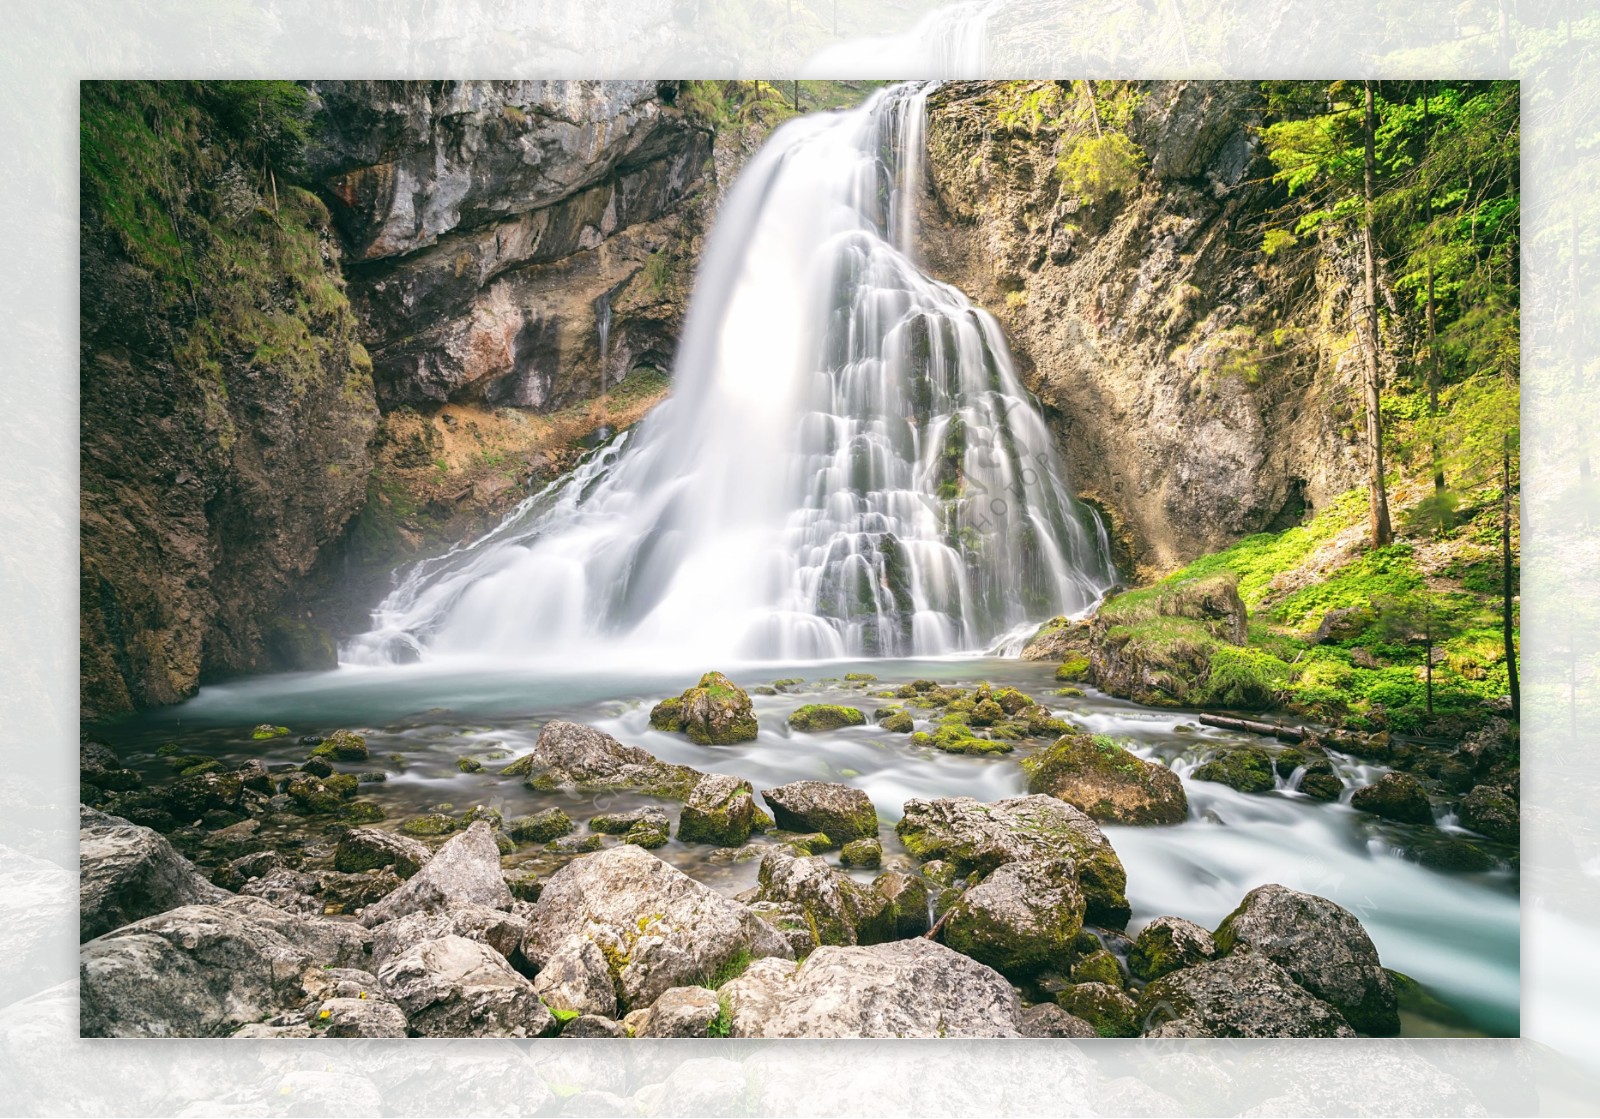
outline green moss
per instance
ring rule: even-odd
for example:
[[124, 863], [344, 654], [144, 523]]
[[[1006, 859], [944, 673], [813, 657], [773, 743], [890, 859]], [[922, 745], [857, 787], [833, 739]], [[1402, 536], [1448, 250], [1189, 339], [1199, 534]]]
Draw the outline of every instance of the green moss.
[[1089, 1023], [1102, 1037], [1121, 1038], [1137, 1036], [1139, 1031], [1136, 1004], [1124, 993], [1116, 987], [1101, 983], [1076, 983], [1057, 994], [1057, 1003], [1065, 1010]]
[[415, 837], [437, 837], [451, 834], [461, 829], [462, 825], [459, 821], [443, 813], [431, 813], [405, 820], [398, 829], [403, 834]]
[[1229, 749], [1195, 769], [1191, 775], [1194, 780], [1219, 782], [1244, 793], [1258, 793], [1268, 791], [1275, 787], [1273, 764], [1270, 755], [1260, 748], [1247, 746]]
[[353, 824], [366, 824], [373, 823], [383, 820], [386, 814], [381, 807], [372, 801], [356, 800], [344, 806], [340, 813], [341, 818]]
[[1220, 645], [1212, 650], [1206, 680], [1193, 694], [1193, 703], [1198, 706], [1217, 707], [1246, 711], [1268, 710], [1277, 705], [1284, 693], [1290, 678], [1290, 667], [1271, 655], [1258, 649]]
[[1109, 950], [1099, 948], [1075, 962], [1071, 970], [1071, 977], [1074, 984], [1089, 983], [1099, 983], [1114, 987], [1121, 987], [1123, 983], [1122, 973], [1117, 959]]
[[267, 740], [288, 735], [291, 731], [286, 727], [263, 724], [253, 728], [251, 735], [252, 740]]
[[1091, 665], [1089, 658], [1081, 655], [1075, 655], [1064, 659], [1055, 671], [1055, 679], [1062, 681], [1078, 681], [1083, 679], [1088, 675]]
[[882, 845], [876, 838], [863, 838], [846, 843], [841, 850], [840, 857], [841, 865], [850, 868], [877, 868], [882, 862]]
[[356, 775], [345, 773], [337, 773], [322, 779], [324, 787], [342, 797], [347, 798], [354, 796], [358, 785], [358, 781]]
[[338, 730], [324, 738], [311, 752], [311, 756], [326, 758], [342, 761], [364, 761], [368, 759], [369, 753], [364, 737], [348, 730]]
[[551, 808], [537, 814], [514, 817], [506, 823], [506, 831], [515, 842], [544, 843], [571, 833], [576, 825], [561, 808]]
[[866, 725], [866, 718], [862, 712], [854, 707], [824, 704], [807, 704], [797, 709], [790, 716], [788, 722], [792, 729], [810, 733], [830, 731], [852, 726]]

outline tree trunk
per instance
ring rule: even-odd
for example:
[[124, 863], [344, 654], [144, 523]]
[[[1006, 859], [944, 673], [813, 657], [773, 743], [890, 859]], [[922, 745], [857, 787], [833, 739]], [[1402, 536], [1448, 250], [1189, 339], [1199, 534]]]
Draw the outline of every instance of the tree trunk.
[[1098, 113], [1092, 81], [1084, 79], [1081, 86], [1083, 90], [1097, 139], [1102, 137], [1102, 128]]
[[1510, 531], [1511, 488], [1509, 434], [1503, 447], [1501, 528], [1503, 577], [1502, 582], [1502, 627], [1513, 721], [1520, 721], [1520, 694], [1517, 664], [1517, 654], [1513, 616], [1513, 585]]
[[[1426, 326], [1429, 363], [1427, 375], [1427, 384], [1430, 419], [1438, 414], [1440, 381], [1437, 344], [1435, 282], [1433, 252], [1434, 220], [1431, 179], [1425, 179], [1426, 279]], [[1435, 493], [1441, 493], [1447, 488], [1438, 436], [1436, 431], [1431, 438], [1431, 452]], [[1423, 110], [1424, 145], [1431, 146], [1431, 126], [1427, 83], [1424, 81]], [[1425, 160], [1428, 153], [1425, 147]]]
[[1363, 235], [1365, 320], [1364, 325], [1364, 391], [1366, 406], [1366, 429], [1371, 547], [1378, 548], [1392, 543], [1392, 533], [1384, 481], [1378, 350], [1378, 331], [1374, 226], [1375, 218], [1374, 195], [1376, 117], [1373, 83], [1365, 81], [1364, 143], [1364, 187], [1365, 215]]

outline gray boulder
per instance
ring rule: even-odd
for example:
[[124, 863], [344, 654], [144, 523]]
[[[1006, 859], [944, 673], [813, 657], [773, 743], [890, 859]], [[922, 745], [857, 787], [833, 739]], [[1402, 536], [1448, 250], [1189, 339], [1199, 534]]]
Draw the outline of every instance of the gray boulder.
[[1520, 842], [1520, 812], [1518, 803], [1501, 789], [1481, 785], [1473, 788], [1460, 800], [1457, 816], [1462, 826], [1497, 841], [1514, 844]]
[[481, 906], [465, 906], [446, 913], [413, 913], [378, 925], [372, 932], [372, 959], [374, 966], [379, 966], [419, 942], [453, 935], [483, 943], [509, 960], [517, 951], [528, 929], [528, 920], [513, 913]]
[[501, 874], [499, 850], [487, 821], [477, 821], [438, 850], [427, 863], [400, 888], [366, 909], [360, 918], [368, 928], [416, 912], [446, 912], [469, 905], [508, 911], [514, 900]]
[[784, 938], [748, 908], [699, 883], [639, 847], [627, 844], [573, 860], [550, 878], [530, 912], [530, 931], [522, 946], [525, 957], [542, 968], [573, 934], [594, 941], [610, 963], [623, 1008], [646, 1006], [667, 989], [704, 982], [737, 957], [793, 956]]
[[570, 935], [545, 961], [533, 981], [535, 990], [547, 1007], [557, 1011], [575, 1011], [581, 1015], [595, 1015], [610, 1019], [617, 1015], [617, 1002], [614, 984], [606, 957], [594, 941], [578, 935]]
[[408, 1036], [405, 1014], [393, 1003], [376, 999], [356, 997], [340, 997], [323, 1001], [312, 1014], [312, 1022], [324, 1027], [323, 1036], [334, 1038], [400, 1038]]
[[240, 889], [240, 895], [258, 898], [280, 909], [309, 916], [320, 914], [323, 909], [322, 903], [312, 896], [318, 885], [317, 875], [302, 872], [280, 865], [259, 877], [247, 881]]
[[635, 791], [669, 799], [684, 800], [705, 775], [693, 768], [662, 762], [641, 748], [626, 746], [595, 728], [556, 719], [542, 728], [534, 749], [527, 759], [528, 785], [544, 791], [568, 787], [584, 792], [611, 791]]
[[711, 1027], [722, 1012], [717, 991], [698, 986], [671, 988], [658, 997], [635, 1027], [634, 1037], [673, 1038], [702, 1038], [711, 1036]]
[[1409, 823], [1432, 824], [1433, 817], [1429, 799], [1419, 782], [1409, 774], [1391, 772], [1383, 776], [1377, 783], [1357, 789], [1350, 799], [1351, 807], [1359, 811], [1372, 813], [1386, 819]]
[[863, 947], [821, 947], [798, 966], [780, 961], [759, 961], [719, 990], [729, 1009], [732, 1037], [1021, 1037], [1020, 1005], [1014, 989], [998, 972], [939, 944], [920, 938]]
[[378, 829], [377, 828], [350, 828], [339, 839], [335, 849], [334, 864], [337, 870], [348, 873], [361, 873], [372, 869], [391, 868], [398, 877], [409, 880], [433, 856], [429, 848], [416, 840]]
[[370, 960], [371, 935], [356, 922], [288, 912], [257, 898], [245, 896], [230, 896], [216, 903], [215, 908], [276, 932], [297, 947], [309, 953], [313, 965], [320, 968], [365, 968]]
[[96, 813], [97, 819], [80, 828], [79, 927], [80, 943], [139, 919], [182, 906], [207, 903], [225, 898], [225, 892], [207, 881], [189, 861], [176, 852], [166, 838], [152, 830]]
[[726, 847], [735, 847], [745, 844], [757, 823], [757, 809], [754, 803], [752, 785], [748, 782], [725, 774], [708, 774], [697, 783], [685, 801], [678, 824], [678, 837], [681, 841], [706, 843]]
[[1219, 955], [1258, 954], [1283, 967], [1302, 988], [1336, 1008], [1353, 1028], [1370, 1035], [1391, 1036], [1399, 1032], [1400, 1023], [1395, 992], [1369, 936], [1354, 915], [1327, 899], [1272, 884], [1253, 889], [1217, 929], [1215, 940]]
[[793, 925], [792, 914], [800, 914], [799, 924], [810, 932], [811, 947], [820, 944], [847, 945], [876, 943], [894, 938], [895, 921], [891, 904], [884, 895], [832, 868], [820, 856], [800, 856], [784, 846], [773, 847], [763, 858], [758, 873], [757, 902], [778, 905]]
[[383, 963], [377, 976], [388, 996], [403, 1011], [414, 1033], [431, 1037], [537, 1037], [553, 1032], [557, 1024], [526, 978], [514, 971], [500, 954], [480, 942], [452, 935], [417, 943]]
[[1216, 955], [1216, 945], [1210, 932], [1199, 925], [1181, 918], [1162, 916], [1152, 921], [1141, 930], [1128, 957], [1129, 972], [1134, 976], [1147, 981], [1152, 981], [1171, 972], [1209, 960]]
[[1337, 1010], [1296, 984], [1288, 972], [1260, 954], [1236, 955], [1176, 971], [1144, 987], [1137, 1013], [1146, 1037], [1355, 1037], [1355, 1033]]
[[[617, 1038], [625, 1035], [620, 1023], [609, 1018], [595, 1015], [581, 1015], [567, 1023], [562, 1029], [560, 1036], [564, 1038]], [[562, 1114], [570, 1114], [564, 1109]]]
[[1096, 1038], [1100, 1036], [1093, 1026], [1084, 1020], [1069, 1013], [1054, 1003], [1042, 1003], [1025, 1009], [1021, 1016], [1021, 1032], [1023, 1036], [1033, 1038]]
[[823, 832], [836, 844], [844, 844], [856, 839], [876, 837], [878, 833], [877, 812], [865, 792], [843, 784], [805, 780], [762, 791], [762, 796], [772, 810], [775, 822], [780, 829], [798, 832]]
[[1070, 859], [1028, 859], [1005, 864], [976, 885], [967, 889], [952, 907], [942, 934], [944, 943], [1019, 982], [1061, 965], [1072, 956], [1074, 942], [1082, 929], [1085, 903], [1078, 884], [1075, 864]]

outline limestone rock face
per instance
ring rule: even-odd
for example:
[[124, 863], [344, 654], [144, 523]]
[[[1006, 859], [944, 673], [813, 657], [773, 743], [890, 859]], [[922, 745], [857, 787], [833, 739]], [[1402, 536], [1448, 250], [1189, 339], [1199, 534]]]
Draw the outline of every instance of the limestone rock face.
[[537, 1037], [555, 1031], [555, 1020], [537, 996], [530, 982], [511, 968], [499, 953], [479, 942], [448, 934], [441, 938], [418, 942], [382, 964], [377, 977], [392, 1001], [404, 1012], [412, 1030], [426, 1037]]
[[542, 728], [530, 758], [529, 784], [539, 788], [572, 787], [584, 792], [614, 790], [636, 791], [683, 800], [705, 775], [693, 768], [662, 762], [643, 749], [626, 745], [591, 727], [554, 719]]
[[767, 956], [792, 957], [792, 950], [782, 936], [747, 907], [726, 898], [635, 845], [624, 845], [575, 859], [552, 876], [529, 912], [530, 928], [522, 953], [541, 968], [575, 935], [593, 941], [608, 960], [623, 1010], [645, 1007], [670, 987], [692, 985], [707, 979], [741, 953], [756, 958]]
[[783, 960], [756, 961], [743, 975], [719, 989], [731, 1012], [733, 1037], [1015, 1037], [1021, 1034], [1021, 1010], [1016, 994], [1000, 973], [937, 943], [919, 938], [863, 947], [821, 947], [797, 967]]
[[1242, 954], [1179, 970], [1144, 987], [1137, 1009], [1146, 1037], [1352, 1037], [1356, 1035], [1337, 1010], [1297, 985], [1287, 971], [1260, 954]]
[[361, 920], [368, 928], [409, 914], [449, 912], [463, 906], [480, 906], [491, 909], [510, 909], [514, 900], [500, 872], [500, 854], [487, 821], [478, 821], [449, 841], [434, 854], [427, 864], [401, 887], [364, 911]]
[[1031, 792], [1058, 797], [1102, 823], [1145, 825], [1181, 823], [1187, 817], [1187, 798], [1180, 779], [1167, 766], [1144, 760], [1109, 741], [1098, 741], [1085, 733], [1064, 736], [1025, 762]]
[[166, 838], [151, 830], [109, 817], [107, 821], [80, 828], [79, 841], [80, 860], [79, 905], [80, 941], [85, 941], [141, 918], [186, 905], [202, 904], [222, 899], [227, 894], [203, 878], [195, 866], [176, 852]]

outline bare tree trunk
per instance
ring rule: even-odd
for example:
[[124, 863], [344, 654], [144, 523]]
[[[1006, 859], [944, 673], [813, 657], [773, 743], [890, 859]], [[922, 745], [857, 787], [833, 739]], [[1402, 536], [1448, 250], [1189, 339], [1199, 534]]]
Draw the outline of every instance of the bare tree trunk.
[[1102, 130], [1097, 108], [1092, 81], [1084, 79], [1081, 87], [1084, 92], [1084, 98], [1088, 107], [1097, 139], [1102, 137]]
[[1513, 720], [1520, 721], [1520, 694], [1517, 664], [1517, 653], [1513, 620], [1513, 586], [1510, 530], [1511, 488], [1509, 435], [1507, 435], [1503, 450], [1502, 475], [1502, 564], [1503, 568], [1502, 587], [1502, 633], [1508, 672], [1508, 680]]
[[1376, 114], [1372, 81], [1365, 81], [1364, 147], [1364, 288], [1365, 310], [1364, 334], [1366, 426], [1371, 547], [1382, 547], [1392, 542], [1392, 533], [1384, 481], [1378, 350], [1379, 337], [1378, 330], [1374, 226], [1375, 218], [1374, 195]]

